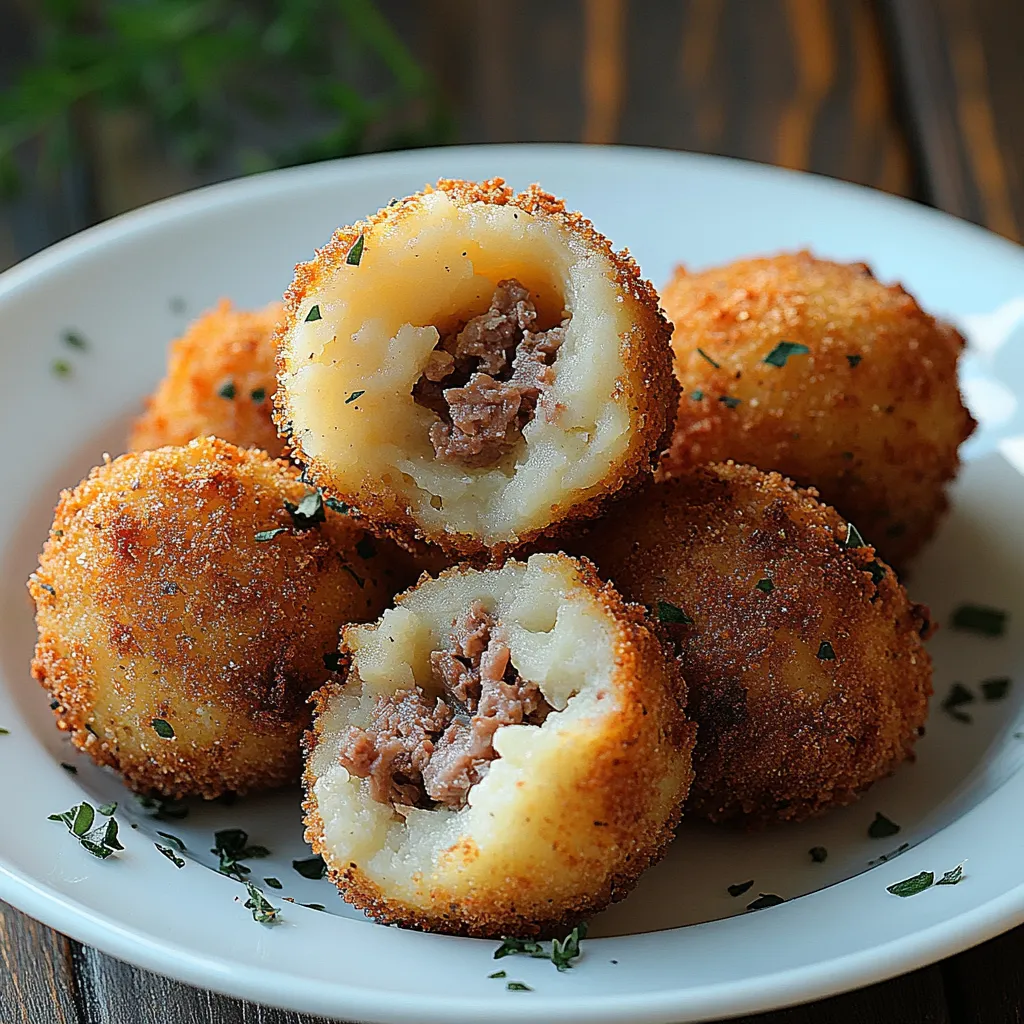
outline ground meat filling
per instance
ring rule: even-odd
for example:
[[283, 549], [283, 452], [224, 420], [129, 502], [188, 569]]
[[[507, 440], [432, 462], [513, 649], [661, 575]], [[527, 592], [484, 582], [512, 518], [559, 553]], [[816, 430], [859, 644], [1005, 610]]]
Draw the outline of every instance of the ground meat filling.
[[478, 600], [464, 616], [452, 625], [451, 650], [431, 652], [433, 681], [443, 690], [443, 698], [429, 698], [420, 686], [377, 697], [369, 728], [350, 727], [340, 754], [340, 762], [353, 776], [369, 779], [370, 795], [379, 802], [428, 808], [442, 806], [457, 809], [465, 805], [468, 792], [485, 775], [496, 754], [493, 743], [495, 733], [506, 724], [542, 724], [551, 708], [535, 683], [522, 681], [511, 663], [505, 631]]
[[476, 467], [491, 465], [515, 448], [527, 423], [534, 417], [539, 399], [554, 380], [553, 362], [571, 319], [545, 331], [535, 331], [537, 312], [528, 292], [517, 280], [499, 281], [486, 312], [467, 321], [461, 329], [442, 338], [430, 357], [423, 375], [412, 390], [415, 400], [441, 417], [428, 434], [438, 460]]

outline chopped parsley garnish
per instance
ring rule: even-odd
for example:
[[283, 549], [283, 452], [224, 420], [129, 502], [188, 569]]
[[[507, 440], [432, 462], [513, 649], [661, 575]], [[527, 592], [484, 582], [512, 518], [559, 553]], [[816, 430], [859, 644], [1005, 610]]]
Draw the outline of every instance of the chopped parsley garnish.
[[694, 624], [694, 620], [678, 606], [669, 602], [659, 600], [657, 603], [657, 616], [659, 621], [663, 623], [677, 623], [687, 625]]
[[775, 588], [774, 584], [771, 579], [766, 577], [759, 580], [755, 586], [760, 591], [766, 594], [770, 594]]
[[188, 806], [181, 800], [156, 796], [136, 795], [136, 799], [141, 809], [150, 816], [157, 820], [179, 820], [187, 817], [189, 810]]
[[118, 805], [115, 801], [98, 806], [97, 811], [102, 815], [108, 817], [114, 814]]
[[92, 855], [100, 859], [105, 859], [123, 848], [118, 839], [118, 824], [113, 817], [108, 816], [105, 822], [95, 826], [96, 811], [89, 802], [84, 801], [62, 813], [49, 815], [48, 820], [63, 822], [71, 835], [75, 837], [83, 848]]
[[502, 979], [507, 976], [507, 972], [503, 970], [499, 970], [488, 975], [487, 977], [490, 979]]
[[836, 661], [836, 654], [832, 644], [827, 640], [823, 640], [820, 644], [817, 653], [817, 659], [825, 661]]
[[746, 909], [749, 911], [754, 911], [776, 906], [787, 901], [776, 894], [770, 894], [761, 893], [758, 898], [751, 902]]
[[89, 348], [88, 343], [84, 337], [76, 331], [72, 330], [65, 330], [62, 335], [62, 341], [70, 347], [80, 350], [85, 350]]
[[255, 388], [250, 391], [250, 397], [253, 402], [258, 404], [263, 402], [266, 396], [266, 389], [262, 387]]
[[245, 908], [251, 910], [254, 921], [269, 925], [277, 922], [280, 909], [272, 906], [262, 891], [251, 882], [246, 882], [246, 888], [249, 894], [249, 898], [244, 904]]
[[56, 596], [56, 591], [54, 586], [48, 583], [39, 583], [40, 587], [49, 593], [53, 596]]
[[326, 909], [325, 906], [317, 903], [307, 903], [298, 905], [321, 912], [325, 912]]
[[293, 528], [300, 532], [313, 528], [325, 521], [324, 503], [321, 493], [317, 490], [313, 490], [296, 505], [286, 500], [284, 504], [292, 520]]
[[78, 773], [77, 767], [69, 763], [65, 762], [60, 763], [60, 767], [70, 774], [75, 775]]
[[887, 891], [892, 894], [904, 898], [916, 895], [924, 891], [934, 884], [934, 873], [930, 871], [923, 871], [915, 875], [886, 887]]
[[949, 715], [958, 721], [968, 723], [972, 721], [971, 716], [961, 710], [961, 705], [973, 703], [975, 699], [974, 695], [969, 689], [959, 682], [954, 682], [941, 706]]
[[704, 392], [699, 389], [695, 389], [690, 395], [691, 400], [698, 401], [703, 400], [704, 396]]
[[264, 877], [264, 884], [276, 890], [281, 890], [283, 887], [282, 883], [275, 877]]
[[862, 360], [862, 356], [858, 354], [847, 354], [846, 358], [851, 368], [855, 368]]
[[250, 874], [250, 868], [240, 862], [243, 860], [267, 857], [270, 852], [267, 848], [257, 845], [249, 845], [248, 834], [242, 829], [233, 828], [218, 831], [214, 833], [215, 846], [209, 851], [219, 856], [218, 871], [240, 881], [245, 881], [245, 876]]
[[314, 304], [310, 309], [305, 319], [305, 322], [314, 322], [322, 319], [319, 304]]
[[517, 981], [508, 981], [505, 988], [509, 991], [533, 991], [533, 989], [524, 983]]
[[545, 949], [541, 943], [535, 940], [504, 937], [501, 944], [495, 951], [492, 957], [499, 959], [512, 955], [524, 954], [534, 958], [549, 959], [559, 971], [565, 971], [573, 967], [573, 961], [579, 958], [581, 954], [580, 942], [586, 938], [587, 926], [584, 922], [575, 927], [564, 939], [552, 939], [550, 950]]
[[233, 380], [228, 380], [218, 389], [218, 395], [223, 398], [229, 400], [233, 400], [236, 396], [236, 386]]
[[752, 879], [743, 883], [733, 884], [729, 885], [728, 888], [729, 895], [735, 898], [747, 892], [754, 885], [754, 880]]
[[161, 831], [157, 831], [157, 835], [165, 839], [178, 850], [183, 852], [187, 849], [183, 841], [178, 837], [172, 834]]
[[887, 862], [897, 857], [907, 851], [910, 847], [910, 843], [903, 843], [894, 850], [880, 856], [868, 862], [869, 867], [873, 867]]
[[699, 346], [696, 350], [698, 354], [716, 369], [720, 368], [720, 364], [718, 363], [701, 348]]
[[54, 374], [59, 377], [65, 377], [71, 374], [72, 369], [70, 363], [63, 359], [54, 359], [51, 365], [51, 369]]
[[951, 623], [953, 629], [972, 632], [991, 637], [1001, 636], [1005, 631], [1008, 616], [1006, 611], [983, 606], [967, 605], [961, 605], [954, 612]]
[[185, 866], [185, 860], [181, 857], [171, 848], [154, 842], [155, 848], [165, 857], [175, 865], [179, 870]]
[[741, 399], [725, 395], [719, 397], [719, 401], [727, 407], [727, 408], [734, 409], [741, 404]]
[[789, 357], [797, 355], [809, 354], [810, 350], [805, 344], [780, 341], [764, 359], [764, 363], [780, 368], [785, 366]]
[[1004, 699], [1007, 695], [1012, 681], [1006, 677], [986, 679], [980, 684], [985, 701], [996, 701]]
[[173, 727], [164, 719], [157, 718], [152, 720], [152, 726], [157, 735], [164, 739], [173, 739], [175, 735]]
[[365, 394], [365, 390], [358, 390], [352, 392], [345, 400], [345, 404], [351, 404], [357, 400]]
[[822, 863], [826, 861], [828, 856], [828, 852], [826, 848], [822, 846], [814, 846], [808, 851], [812, 861], [815, 863]]
[[346, 258], [346, 264], [352, 266], [359, 266], [364, 248], [364, 235], [361, 233], [356, 241], [350, 249]]
[[331, 510], [340, 514], [346, 514], [350, 511], [350, 507], [344, 502], [332, 497], [324, 499], [325, 505]]
[[857, 528], [852, 522], [847, 522], [847, 535], [845, 539], [842, 543], [842, 547], [847, 548], [860, 548], [868, 546]]
[[293, 869], [305, 878], [316, 880], [323, 878], [326, 874], [326, 866], [321, 856], [317, 855], [312, 857], [300, 860], [293, 860], [292, 865]]
[[55, 699], [50, 702], [50, 709], [55, 711], [61, 708], [61, 702]]
[[4, 727], [0, 727], [0, 735], [8, 735], [10, 734], [10, 730]]
[[272, 529], [263, 531], [258, 531], [254, 536], [255, 542], [268, 542], [280, 534], [288, 532], [287, 528], [282, 527]]
[[873, 839], [886, 838], [897, 834], [902, 830], [900, 826], [877, 811], [875, 817], [868, 829], [868, 836]]
[[955, 868], [945, 872], [939, 880], [934, 884], [939, 885], [955, 885], [960, 883], [963, 879], [963, 863], [959, 863]]
[[871, 574], [873, 584], [877, 587], [886, 575], [886, 568], [879, 560], [874, 560], [862, 569]]

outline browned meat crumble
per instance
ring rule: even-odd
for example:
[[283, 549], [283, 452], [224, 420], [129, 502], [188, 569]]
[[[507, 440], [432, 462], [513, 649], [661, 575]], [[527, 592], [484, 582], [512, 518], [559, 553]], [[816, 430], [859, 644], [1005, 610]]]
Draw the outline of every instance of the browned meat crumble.
[[464, 616], [452, 625], [452, 651], [432, 651], [431, 660], [433, 679], [443, 690], [443, 698], [429, 698], [420, 686], [377, 698], [369, 728], [350, 727], [340, 754], [340, 763], [353, 775], [370, 780], [370, 795], [379, 802], [423, 807], [444, 806], [454, 808], [464, 806], [469, 789], [485, 775], [496, 754], [493, 743], [495, 732], [505, 724], [542, 724], [551, 708], [535, 683], [522, 681], [511, 663], [504, 630], [478, 600]]
[[568, 328], [569, 319], [545, 331], [535, 331], [537, 312], [528, 292], [516, 279], [499, 281], [486, 312], [469, 320], [461, 329], [442, 338], [431, 355], [426, 370], [412, 391], [417, 402], [437, 413], [441, 420], [430, 428], [430, 439], [438, 460], [478, 467], [492, 464], [515, 447], [526, 424], [534, 417], [539, 398], [555, 378], [551, 365]]

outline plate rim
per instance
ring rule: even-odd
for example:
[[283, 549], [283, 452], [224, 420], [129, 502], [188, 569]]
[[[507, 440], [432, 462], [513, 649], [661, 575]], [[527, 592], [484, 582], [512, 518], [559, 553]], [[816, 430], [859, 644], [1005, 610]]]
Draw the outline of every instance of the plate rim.
[[[740, 983], [721, 982], [644, 994], [556, 997], [540, 993], [521, 1005], [487, 999], [390, 992], [385, 1003], [376, 991], [343, 983], [303, 978], [303, 989], [274, 992], [276, 975], [257, 965], [231, 963], [230, 976], [211, 958], [95, 911], [9, 866], [0, 849], [0, 898], [48, 925], [120, 959], [222, 993], [304, 1012], [332, 1015], [342, 1012], [363, 1020], [451, 1021], [453, 1016], [522, 1022], [546, 1013], [567, 1021], [687, 1021], [762, 1011], [808, 1002], [899, 975], [975, 945], [1024, 921], [1024, 882], [957, 915], [881, 945], [793, 968], [749, 976]], [[568, 143], [524, 143], [442, 147], [363, 156], [280, 170], [201, 187], [127, 212], [69, 237], [24, 260], [0, 275], [0, 302], [92, 249], [158, 228], [178, 217], [247, 203], [337, 179], [356, 164], [398, 168], [443, 154], [453, 162], [486, 156], [497, 161], [510, 154], [600, 156], [713, 167], [727, 165], [733, 173], [801, 182], [806, 188], [855, 195], [858, 202], [878, 203], [966, 237], [1020, 263], [1024, 250], [1020, 246], [985, 229], [916, 202], [848, 182], [739, 159], [634, 146], [590, 146]], [[993, 792], [971, 810], [993, 799]]]

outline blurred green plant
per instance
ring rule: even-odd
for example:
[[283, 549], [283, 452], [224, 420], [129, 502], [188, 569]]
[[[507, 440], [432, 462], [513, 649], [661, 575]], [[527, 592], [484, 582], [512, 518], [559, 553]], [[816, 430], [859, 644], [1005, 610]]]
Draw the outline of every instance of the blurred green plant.
[[0, 96], [0, 184], [10, 190], [20, 185], [18, 151], [30, 150], [39, 173], [55, 174], [82, 156], [93, 116], [104, 110], [133, 111], [145, 118], [181, 161], [195, 169], [226, 158], [236, 172], [315, 161], [375, 149], [402, 148], [448, 141], [450, 124], [436, 87], [371, 0], [43, 0], [31, 6], [39, 46], [36, 58]]

